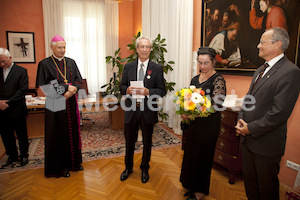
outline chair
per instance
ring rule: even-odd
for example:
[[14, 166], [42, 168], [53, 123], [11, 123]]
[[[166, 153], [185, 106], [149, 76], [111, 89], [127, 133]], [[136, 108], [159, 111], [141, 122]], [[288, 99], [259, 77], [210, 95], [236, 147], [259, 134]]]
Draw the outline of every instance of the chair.
[[[87, 120], [92, 121], [93, 125], [95, 123], [94, 120], [88, 117], [84, 117], [82, 116], [83, 114], [81, 109], [80, 112], [80, 116], [81, 120], [80, 121], [80, 125], [83, 126], [84, 124], [83, 125], [83, 120]], [[83, 88], [86, 92], [86, 93], [88, 97], [89, 93], [86, 79], [83, 79], [81, 87], [82, 90]]]

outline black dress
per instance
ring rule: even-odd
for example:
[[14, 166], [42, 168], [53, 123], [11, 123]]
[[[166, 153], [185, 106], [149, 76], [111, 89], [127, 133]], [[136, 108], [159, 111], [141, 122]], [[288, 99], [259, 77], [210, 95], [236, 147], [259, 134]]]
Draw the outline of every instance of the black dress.
[[[180, 181], [182, 183], [183, 187], [193, 192], [200, 192], [209, 195], [210, 179], [211, 171], [215, 149], [216, 143], [220, 129], [220, 123], [221, 121], [220, 112], [217, 112], [204, 119], [200, 117], [197, 118], [189, 124], [185, 126], [184, 130], [186, 137], [186, 141], [181, 172]], [[199, 81], [199, 75], [195, 76], [191, 81], [191, 85], [193, 85], [197, 88], [202, 88], [205, 92], [205, 94], [209, 94], [212, 98], [212, 104], [214, 104], [213, 98], [217, 95], [226, 95], [226, 88], [225, 81], [223, 77], [217, 73], [216, 73], [204, 82], [200, 84]]]

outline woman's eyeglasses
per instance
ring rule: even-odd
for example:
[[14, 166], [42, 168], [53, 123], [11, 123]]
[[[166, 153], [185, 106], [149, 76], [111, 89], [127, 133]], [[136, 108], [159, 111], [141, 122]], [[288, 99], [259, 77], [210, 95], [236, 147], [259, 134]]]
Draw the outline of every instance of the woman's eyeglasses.
[[198, 63], [198, 65], [202, 66], [202, 65], [207, 66], [212, 63], [208, 61], [203, 62], [199, 61], [197, 61]]

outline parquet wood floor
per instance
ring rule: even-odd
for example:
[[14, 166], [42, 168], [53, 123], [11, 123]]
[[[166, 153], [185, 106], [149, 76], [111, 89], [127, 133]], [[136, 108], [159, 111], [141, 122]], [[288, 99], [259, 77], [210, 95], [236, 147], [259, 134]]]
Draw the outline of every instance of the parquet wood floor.
[[[72, 172], [70, 178], [44, 178], [44, 168], [5, 174], [0, 174], [0, 200], [184, 200], [187, 198], [182, 195], [187, 191], [182, 186], [179, 180], [183, 152], [180, 147], [175, 147], [171, 148], [152, 151], [149, 174], [151, 179], [145, 184], [141, 183], [141, 171], [139, 167], [142, 158], [142, 154], [135, 154], [134, 161], [134, 171], [126, 181], [120, 182], [120, 175], [124, 169], [124, 157], [120, 157], [86, 162], [83, 163], [84, 171]], [[205, 200], [246, 200], [244, 185], [242, 179], [236, 179], [235, 184], [231, 185], [228, 182], [228, 172], [218, 167], [213, 166], [211, 179], [210, 194], [202, 199]], [[280, 192], [280, 200], [285, 200], [285, 193], [289, 188], [281, 183]]]
[[[150, 164], [150, 178], [148, 183], [144, 184], [141, 181], [141, 172], [139, 168], [141, 161], [142, 154], [135, 154], [134, 171], [126, 181], [120, 182], [120, 175], [124, 169], [124, 157], [120, 157], [86, 162], [83, 163], [84, 171], [72, 172], [70, 178], [45, 178], [43, 172], [44, 168], [24, 171], [0, 175], [0, 200], [33, 200], [37, 199], [50, 200], [66, 200], [70, 199], [75, 200], [182, 200], [186, 199], [183, 195], [186, 191], [182, 186], [179, 180], [180, 171], [183, 152], [180, 147], [175, 147], [171, 148], [153, 151]], [[228, 173], [222, 169], [214, 168], [212, 172], [210, 195], [205, 197], [204, 200], [246, 200], [244, 185], [242, 179], [237, 179], [235, 184], [231, 185], [228, 182]], [[281, 199], [284, 199], [285, 188], [281, 190]]]

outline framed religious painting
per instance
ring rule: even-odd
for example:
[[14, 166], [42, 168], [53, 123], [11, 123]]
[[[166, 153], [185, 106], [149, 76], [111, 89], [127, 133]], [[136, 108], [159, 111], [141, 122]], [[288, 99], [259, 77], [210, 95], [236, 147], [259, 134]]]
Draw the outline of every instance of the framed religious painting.
[[285, 54], [292, 62], [299, 66], [299, 53], [300, 7], [300, 1], [290, 0], [217, 0], [203, 0], [202, 9], [202, 19], [201, 46], [209, 46], [213, 48], [217, 51], [217, 61], [216, 70], [225, 74], [252, 75], [257, 68], [264, 63], [264, 60], [258, 56], [258, 50], [257, 46], [264, 31], [269, 28], [274, 27], [281, 27], [288, 31], [290, 38], [290, 44]]
[[12, 57], [12, 61], [16, 63], [34, 63], [36, 62], [35, 57], [34, 35], [34, 33], [32, 32], [20, 32], [6, 31], [7, 41], [7, 45], [8, 49], [10, 52]]

